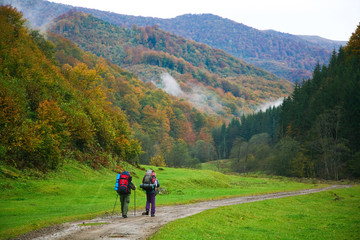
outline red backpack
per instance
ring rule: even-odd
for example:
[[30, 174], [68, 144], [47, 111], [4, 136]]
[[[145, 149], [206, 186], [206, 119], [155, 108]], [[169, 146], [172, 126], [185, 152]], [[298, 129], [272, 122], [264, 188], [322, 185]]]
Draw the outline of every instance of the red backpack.
[[126, 194], [129, 193], [128, 186], [130, 175], [128, 171], [124, 171], [120, 176], [120, 178], [118, 180], [118, 193], [122, 194]]

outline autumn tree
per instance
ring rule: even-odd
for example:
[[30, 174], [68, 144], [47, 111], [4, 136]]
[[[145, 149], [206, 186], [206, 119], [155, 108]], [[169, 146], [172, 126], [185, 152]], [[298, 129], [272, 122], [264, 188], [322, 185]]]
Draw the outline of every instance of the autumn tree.
[[[91, 54], [83, 52], [68, 41], [55, 35], [49, 36], [55, 43], [50, 43], [37, 32], [26, 30], [21, 14], [11, 7], [7, 6], [0, 6], [0, 31], [5, 34], [0, 39], [0, 150], [1, 160], [20, 169], [25, 168], [36, 168], [43, 171], [56, 168], [61, 163], [65, 156], [74, 158], [84, 163], [88, 163], [92, 166], [108, 166], [110, 160], [104, 155], [112, 155], [115, 161], [128, 161], [134, 163], [141, 150], [138, 141], [131, 136], [131, 130], [124, 113], [110, 102], [111, 92], [103, 83], [108, 79], [113, 83], [115, 79], [114, 74], [118, 77], [123, 77], [123, 72], [116, 68], [109, 70], [110, 66], [108, 62]], [[60, 61], [55, 65], [55, 58]]]

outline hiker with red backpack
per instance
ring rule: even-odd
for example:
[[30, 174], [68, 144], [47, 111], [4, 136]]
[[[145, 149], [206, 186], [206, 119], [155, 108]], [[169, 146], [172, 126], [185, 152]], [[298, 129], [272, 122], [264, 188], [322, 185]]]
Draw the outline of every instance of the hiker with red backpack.
[[121, 207], [122, 216], [123, 218], [127, 218], [128, 207], [130, 202], [131, 189], [135, 190], [136, 186], [132, 183], [132, 176], [131, 178], [129, 171], [125, 171], [120, 174], [121, 173], [118, 173], [115, 186], [115, 190], [116, 190], [120, 197]]
[[151, 217], [155, 217], [155, 207], [156, 187], [157, 189], [160, 185], [158, 179], [157, 180], [155, 171], [151, 170], [147, 170], [142, 182], [143, 183], [139, 186], [145, 190], [146, 190], [147, 199], [145, 211], [143, 214], [144, 215], [149, 215], [150, 206], [151, 204]]

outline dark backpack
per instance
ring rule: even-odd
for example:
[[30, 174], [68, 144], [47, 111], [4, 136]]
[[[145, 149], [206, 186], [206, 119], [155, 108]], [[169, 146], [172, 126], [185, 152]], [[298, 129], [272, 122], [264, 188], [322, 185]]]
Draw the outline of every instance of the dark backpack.
[[147, 170], [145, 175], [143, 179], [143, 183], [146, 184], [154, 184], [155, 182], [155, 177], [152, 175], [153, 171], [153, 170]]
[[129, 183], [130, 175], [128, 171], [124, 171], [122, 174], [118, 174], [117, 177], [115, 186], [115, 190], [119, 193], [121, 194], [125, 194], [129, 193], [128, 185]]
[[153, 174], [152, 176], [153, 170], [147, 170], [142, 182], [143, 183], [139, 186], [145, 190], [151, 190], [155, 188], [155, 177]]

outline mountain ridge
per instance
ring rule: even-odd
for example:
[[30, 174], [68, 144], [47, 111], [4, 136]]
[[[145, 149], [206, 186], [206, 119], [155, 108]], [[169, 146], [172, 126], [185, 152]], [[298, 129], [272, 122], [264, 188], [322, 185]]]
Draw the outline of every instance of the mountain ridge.
[[[338, 48], [343, 42], [328, 40], [336, 45], [330, 46], [321, 42], [315, 43], [306, 38], [284, 33], [259, 30], [234, 21], [211, 14], [187, 14], [168, 19], [126, 15], [104, 11], [48, 2], [40, 0], [32, 0], [25, 3], [19, 0], [4, 0], [5, 3], [12, 3], [16, 7], [22, 9], [26, 17], [32, 19], [31, 11], [40, 11], [39, 18], [32, 20], [39, 27], [43, 26], [52, 19], [69, 10], [74, 9], [87, 13], [93, 14], [94, 16], [106, 21], [120, 26], [125, 25], [129, 27], [133, 24], [141, 26], [151, 26], [156, 25], [165, 30], [173, 33], [208, 45], [212, 47], [221, 49], [237, 57], [293, 82], [300, 81], [308, 78], [312, 75], [312, 71], [317, 63], [323, 64], [327, 62], [330, 55], [333, 50]], [[203, 26], [199, 27], [199, 22], [206, 22], [207, 27]], [[184, 19], [190, 19], [187, 23]]]

